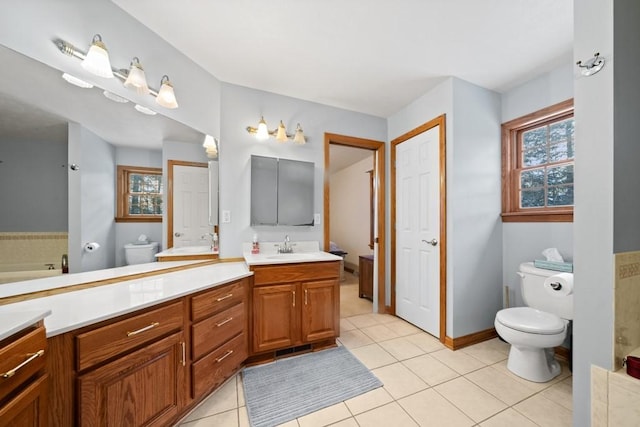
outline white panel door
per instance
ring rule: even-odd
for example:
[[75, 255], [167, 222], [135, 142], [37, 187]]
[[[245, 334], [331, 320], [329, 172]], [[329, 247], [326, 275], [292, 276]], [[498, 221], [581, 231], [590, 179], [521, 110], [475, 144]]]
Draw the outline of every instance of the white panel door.
[[396, 313], [400, 317], [439, 338], [440, 296], [440, 266], [439, 243], [440, 236], [439, 151], [439, 125], [396, 146]]
[[209, 187], [208, 183], [209, 179], [208, 169], [204, 167], [173, 165], [173, 247], [196, 246], [210, 244], [210, 240], [206, 235], [212, 231], [209, 225]]

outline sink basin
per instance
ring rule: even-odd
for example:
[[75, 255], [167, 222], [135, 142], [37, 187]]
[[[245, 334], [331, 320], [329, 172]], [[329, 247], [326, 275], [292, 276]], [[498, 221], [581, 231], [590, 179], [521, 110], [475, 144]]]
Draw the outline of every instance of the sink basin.
[[318, 257], [313, 253], [283, 253], [281, 254], [277, 254], [265, 256], [266, 259], [279, 260], [305, 260], [312, 259]]

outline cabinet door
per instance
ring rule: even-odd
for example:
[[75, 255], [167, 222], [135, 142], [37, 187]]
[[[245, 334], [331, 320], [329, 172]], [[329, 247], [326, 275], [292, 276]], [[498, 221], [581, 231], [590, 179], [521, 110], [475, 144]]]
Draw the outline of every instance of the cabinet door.
[[43, 427], [47, 426], [47, 375], [43, 375], [34, 381], [25, 389], [4, 405], [0, 407], [0, 426], [23, 427], [32, 427], [36, 426]]
[[302, 283], [302, 339], [307, 342], [333, 338], [338, 335], [339, 321], [339, 284], [338, 280], [325, 280], [321, 281], [307, 282]]
[[252, 350], [256, 352], [291, 347], [298, 341], [297, 315], [299, 308], [299, 293], [296, 284], [286, 284], [282, 285], [254, 287], [253, 294], [253, 340]]
[[155, 426], [166, 425], [178, 415], [186, 395], [184, 341], [182, 333], [176, 333], [92, 371], [80, 376], [78, 381], [79, 410], [80, 426]]

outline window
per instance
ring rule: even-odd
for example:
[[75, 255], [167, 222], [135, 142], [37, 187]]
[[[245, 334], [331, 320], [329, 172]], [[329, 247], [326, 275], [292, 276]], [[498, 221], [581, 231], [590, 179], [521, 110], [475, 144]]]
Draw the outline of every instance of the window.
[[506, 123], [502, 125], [503, 151], [502, 216], [504, 222], [568, 222], [573, 221], [575, 132], [573, 114], [573, 100], [571, 99]]
[[151, 168], [131, 166], [123, 166], [119, 165], [117, 168], [117, 209], [116, 222], [162, 222], [163, 203], [162, 168]]

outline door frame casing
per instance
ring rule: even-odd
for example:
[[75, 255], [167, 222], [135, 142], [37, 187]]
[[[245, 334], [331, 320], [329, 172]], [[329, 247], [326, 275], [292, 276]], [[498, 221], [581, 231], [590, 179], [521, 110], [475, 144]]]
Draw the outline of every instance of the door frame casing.
[[166, 205], [167, 215], [167, 248], [173, 248], [173, 166], [180, 166], [203, 167], [208, 167], [207, 163], [176, 160], [167, 160], [167, 201]]
[[388, 312], [385, 303], [386, 290], [385, 277], [385, 248], [386, 244], [385, 233], [385, 219], [386, 215], [385, 208], [385, 142], [331, 133], [324, 133], [324, 210], [323, 214], [324, 218], [324, 250], [329, 252], [330, 240], [330, 178], [329, 174], [330, 158], [330, 145], [338, 145], [371, 150], [375, 155], [375, 183], [377, 190], [377, 226], [375, 240], [378, 248], [375, 255], [378, 267], [378, 286], [377, 295], [378, 299], [377, 312], [382, 313]]
[[446, 254], [447, 244], [446, 221], [446, 131], [445, 124], [447, 115], [443, 114], [396, 138], [391, 141], [390, 177], [391, 229], [390, 243], [391, 247], [390, 273], [391, 281], [391, 314], [395, 315], [396, 309], [396, 196], [396, 146], [439, 125], [439, 174], [440, 196], [440, 234], [439, 238], [440, 254], [440, 265], [439, 302], [440, 306], [439, 333], [439, 341], [445, 344], [446, 334], [446, 324], [447, 264]]

